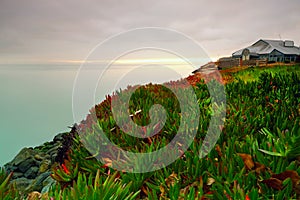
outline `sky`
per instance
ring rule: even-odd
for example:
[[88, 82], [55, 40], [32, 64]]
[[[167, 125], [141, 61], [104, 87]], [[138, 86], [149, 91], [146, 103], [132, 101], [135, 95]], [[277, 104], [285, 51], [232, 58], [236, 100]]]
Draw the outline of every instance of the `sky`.
[[119, 0], [99, 0], [95, 1], [89, 0], [82, 1], [70, 0], [28, 0], [24, 1], [10, 0], [0, 0], [0, 64], [61, 64], [80, 63], [96, 45], [113, 35], [135, 28], [152, 27], [159, 27], [171, 29], [181, 32], [198, 42], [213, 61], [222, 56], [230, 56], [234, 51], [250, 45], [260, 39], [282, 39], [294, 40], [296, 45], [300, 46], [300, 0], [283, 1], [275, 0], [254, 0], [250, 1], [242, 0], [218, 0], [211, 0], [207, 1], [199, 0], [191, 1], [167, 0], [161, 1], [129, 0], [125, 1]]

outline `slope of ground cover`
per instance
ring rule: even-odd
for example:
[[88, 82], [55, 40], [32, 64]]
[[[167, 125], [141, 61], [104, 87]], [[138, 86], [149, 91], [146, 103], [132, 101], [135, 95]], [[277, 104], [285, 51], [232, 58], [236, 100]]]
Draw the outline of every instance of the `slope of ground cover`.
[[[142, 139], [129, 136], [118, 127], [112, 115], [110, 102], [115, 96], [107, 96], [106, 100], [91, 110], [91, 115], [77, 127], [77, 133], [72, 135], [74, 140], [64, 160], [53, 168], [53, 176], [59, 183], [49, 192], [48, 197], [71, 199], [93, 199], [97, 198], [108, 199], [121, 199], [126, 196], [130, 199], [294, 199], [299, 198], [300, 190], [299, 164], [300, 156], [300, 80], [298, 72], [290, 72], [274, 67], [269, 69], [272, 73], [260, 72], [258, 77], [250, 81], [241, 80], [243, 75], [253, 73], [253, 69], [232, 73], [233, 80], [226, 83], [227, 104], [225, 125], [215, 147], [205, 158], [199, 159], [198, 153], [206, 133], [211, 115], [211, 104], [209, 92], [203, 80], [198, 79], [198, 75], [188, 78], [188, 82], [192, 83], [200, 110], [199, 128], [196, 136], [187, 151], [171, 165], [157, 171], [145, 173], [130, 173], [115, 171], [110, 160], [97, 161], [97, 154], [91, 155], [82, 144], [78, 135], [84, 133], [94, 141], [95, 131], [98, 126], [102, 127], [109, 138], [120, 147], [133, 152], [151, 152], [168, 144], [176, 135], [180, 122], [181, 112], [178, 101], [171, 91], [160, 85], [148, 85], [140, 87], [132, 97], [128, 107], [134, 122], [140, 125], [145, 125], [149, 123], [149, 110], [154, 103], [164, 105], [169, 117], [163, 129], [155, 136]], [[125, 90], [115, 94], [120, 96], [127, 95]], [[186, 84], [179, 85], [184, 92]], [[93, 113], [97, 118], [96, 123], [92, 118]], [[223, 80], [217, 80], [214, 84], [220, 84]], [[109, 155], [109, 148], [105, 149]], [[299, 69], [295, 67], [294, 71]]]

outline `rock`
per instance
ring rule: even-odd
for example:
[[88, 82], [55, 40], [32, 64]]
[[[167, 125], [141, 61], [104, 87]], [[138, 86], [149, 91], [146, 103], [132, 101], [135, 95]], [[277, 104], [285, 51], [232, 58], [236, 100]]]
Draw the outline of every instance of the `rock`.
[[34, 179], [36, 177], [39, 170], [39, 168], [35, 166], [32, 166], [34, 167], [31, 167], [25, 172], [24, 177], [25, 177], [29, 179]]
[[43, 154], [46, 152], [56, 144], [52, 141], [50, 142], [45, 142], [43, 145], [35, 147], [34, 150], [36, 150], [40, 153], [44, 153]]
[[43, 184], [44, 180], [48, 178], [50, 176], [51, 172], [46, 172], [40, 175], [33, 181], [32, 182], [26, 189], [26, 192], [39, 191], [41, 191], [43, 188]]
[[31, 148], [23, 148], [17, 155], [10, 163], [11, 163], [11, 165], [17, 166], [19, 165], [26, 160], [32, 157], [36, 152]]
[[32, 155], [30, 158], [29, 156], [26, 160], [22, 160], [24, 161], [20, 163], [18, 167], [19, 171], [23, 172], [24, 173], [30, 168], [33, 166], [37, 166], [38, 164], [38, 163], [34, 158]]
[[17, 166], [14, 166], [9, 163], [8, 163], [4, 165], [5, 170], [10, 173], [11, 172], [16, 172], [18, 168]]
[[12, 178], [13, 179], [15, 179], [20, 178], [24, 176], [24, 174], [20, 172], [14, 172]]
[[[23, 148], [12, 161], [4, 165], [7, 172], [14, 172], [10, 184], [15, 184], [17, 190], [22, 194], [27, 194], [34, 191], [38, 192], [42, 192], [43, 194], [47, 194], [52, 186], [57, 182], [50, 176], [51, 172], [51, 167], [57, 160], [58, 155], [63, 160], [66, 153], [67, 147], [69, 148], [73, 137], [69, 134], [64, 133], [60, 133], [54, 137], [53, 141], [47, 142], [42, 145], [38, 146], [34, 148]], [[63, 147], [66, 142], [65, 149]]]
[[51, 163], [51, 161], [46, 159], [42, 161], [39, 168], [39, 172], [40, 174], [45, 172], [50, 169]]
[[[5, 165], [5, 169], [9, 172], [18, 172], [25, 173], [30, 167], [34, 166], [39, 165], [39, 161], [37, 161], [34, 157], [37, 153], [36, 151], [31, 148], [23, 148], [17, 155], [13, 160]], [[19, 176], [13, 176], [17, 178]]]
[[63, 141], [64, 140], [63, 135], [66, 133], [61, 133], [57, 135], [56, 135], [53, 140], [55, 142]]
[[43, 160], [43, 158], [40, 154], [36, 154], [34, 157], [36, 160], [41, 161]]
[[57, 153], [53, 153], [51, 156], [51, 161], [52, 163], [56, 162], [56, 157], [58, 156]]
[[56, 181], [50, 176], [48, 176], [43, 182], [43, 187], [41, 191], [42, 194], [47, 193], [50, 191], [51, 187], [55, 185], [56, 183]]
[[11, 184], [15, 184], [17, 189], [19, 190], [17, 191], [23, 191], [31, 184], [33, 180], [31, 179], [27, 179], [23, 177], [21, 178], [19, 178], [11, 181]]
[[52, 153], [56, 153], [58, 149], [59, 149], [61, 145], [59, 144], [60, 145], [55, 145], [46, 152], [46, 154], [51, 155]]

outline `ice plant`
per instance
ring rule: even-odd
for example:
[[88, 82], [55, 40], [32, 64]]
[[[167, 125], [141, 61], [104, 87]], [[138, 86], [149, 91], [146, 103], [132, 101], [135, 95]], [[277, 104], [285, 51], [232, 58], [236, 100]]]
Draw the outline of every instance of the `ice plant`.
[[[199, 150], [205, 137], [210, 121], [211, 98], [206, 85], [202, 82], [195, 80], [193, 86], [201, 111], [198, 133], [186, 152], [173, 163], [160, 170], [147, 173], [126, 173], [120, 172], [116, 175], [113, 166], [114, 155], [109, 145], [105, 146], [103, 142], [92, 137], [95, 132], [87, 119], [84, 129], [80, 129], [81, 133], [88, 136], [87, 142], [97, 145], [101, 143], [103, 148], [96, 149], [107, 155], [101, 161], [97, 159], [99, 154], [90, 154], [80, 142], [80, 138], [74, 138], [69, 159], [54, 169], [55, 178], [59, 182], [50, 194], [55, 199], [99, 199], [103, 198], [118, 199], [123, 199], [129, 194], [135, 194], [128, 199], [236, 199], [284, 199], [297, 199], [299, 182], [294, 177], [282, 179], [282, 173], [288, 171], [299, 172], [299, 135], [300, 101], [296, 94], [300, 91], [300, 76], [290, 72], [278, 74], [263, 73], [261, 68], [253, 69], [251, 81], [245, 82], [239, 74], [238, 78], [232, 73], [232, 81], [226, 85], [227, 105], [227, 114], [224, 126], [216, 147], [203, 158], [199, 158]], [[181, 113], [178, 101], [167, 89], [157, 85], [149, 84], [136, 90], [130, 99], [128, 113], [135, 113], [138, 109], [143, 111], [132, 117], [135, 123], [141, 126], [147, 126], [149, 122], [149, 111], [154, 104], [159, 104], [164, 107], [168, 115], [166, 122], [156, 135], [148, 138], [138, 138], [130, 136], [117, 125], [111, 111], [110, 98], [116, 98], [117, 93], [95, 107], [97, 118], [97, 125], [101, 126], [107, 137], [121, 148], [128, 151], [149, 153], [167, 145], [176, 136], [180, 121]], [[276, 177], [282, 184], [281, 190], [274, 189], [273, 184]], [[118, 95], [129, 95], [124, 91], [119, 91]], [[154, 164], [161, 162], [162, 158], [153, 160]], [[170, 178], [176, 174], [176, 181], [172, 182]], [[73, 175], [78, 164], [78, 169], [77, 177]], [[300, 67], [292, 68], [300, 73]], [[127, 159], [120, 154], [119, 159]], [[145, 134], [151, 129], [144, 129]], [[273, 156], [278, 153], [282, 156]], [[243, 73], [248, 75], [248, 70]], [[66, 182], [68, 187], [63, 187]]]
[[63, 162], [62, 167], [63, 169], [66, 174], [70, 174], [70, 172], [64, 163]]
[[14, 186], [12, 185], [10, 185], [10, 181], [13, 175], [13, 172], [12, 172], [8, 174], [4, 168], [0, 168], [0, 199], [17, 199], [19, 195], [17, 191], [16, 191]]
[[57, 164], [53, 167], [52, 171], [54, 172], [51, 175], [52, 178], [61, 183], [68, 184], [69, 182], [69, 184], [78, 176], [79, 168], [77, 163], [75, 167], [67, 160], [65, 160], [65, 163], [61, 164]]

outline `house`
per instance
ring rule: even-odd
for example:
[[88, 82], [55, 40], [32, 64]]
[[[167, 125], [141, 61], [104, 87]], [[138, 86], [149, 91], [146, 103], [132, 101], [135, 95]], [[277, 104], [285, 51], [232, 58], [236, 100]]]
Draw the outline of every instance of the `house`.
[[300, 55], [300, 47], [298, 47], [294, 46], [294, 42], [290, 40], [266, 40], [260, 39], [260, 40], [256, 42], [250, 46], [239, 50], [233, 53], [232, 56], [234, 58], [241, 58], [241, 60], [245, 61], [253, 59], [267, 59], [268, 62], [295, 62]]

